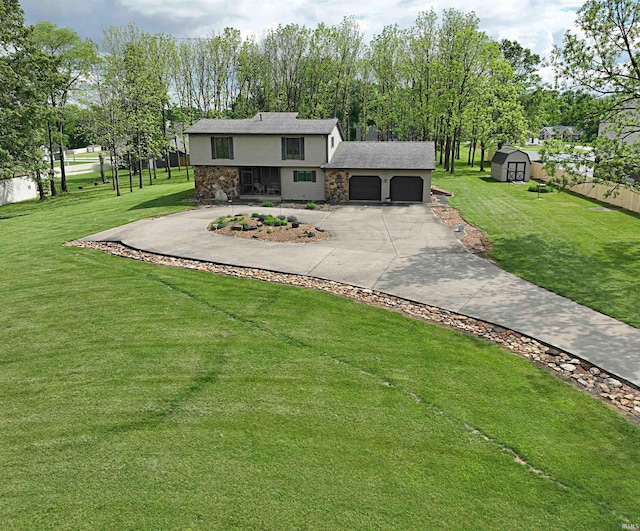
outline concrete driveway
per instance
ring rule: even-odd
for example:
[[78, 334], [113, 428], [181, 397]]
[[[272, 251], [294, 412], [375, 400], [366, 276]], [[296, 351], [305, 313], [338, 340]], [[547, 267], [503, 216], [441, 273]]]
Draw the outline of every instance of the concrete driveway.
[[269, 211], [298, 216], [301, 220], [329, 231], [332, 237], [321, 242], [305, 244], [273, 243], [217, 235], [206, 230], [208, 223], [220, 215], [233, 213], [229, 207], [203, 208], [161, 218], [139, 221], [85, 238], [94, 241], [118, 241], [137, 249], [174, 256], [318, 277], [372, 289], [446, 309], [503, 326], [530, 336], [580, 357], [635, 384], [640, 384], [640, 330], [632, 327], [538, 287], [504, 271], [487, 261], [471, 254], [459, 243], [453, 228], [438, 221], [427, 205], [387, 206], [341, 206], [331, 212], [280, 208], [269, 209], [234, 205], [234, 214]]

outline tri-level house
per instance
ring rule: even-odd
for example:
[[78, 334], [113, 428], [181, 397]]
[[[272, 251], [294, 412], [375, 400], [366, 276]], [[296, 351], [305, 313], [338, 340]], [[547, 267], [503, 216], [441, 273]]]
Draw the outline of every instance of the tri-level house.
[[200, 198], [218, 200], [271, 197], [275, 199], [311, 201], [329, 200], [334, 202], [349, 201], [429, 201], [431, 172], [435, 167], [435, 152], [433, 142], [346, 142], [338, 119], [297, 119], [297, 113], [259, 113], [251, 119], [202, 119], [186, 131], [190, 136], [191, 163], [194, 167], [196, 194]]

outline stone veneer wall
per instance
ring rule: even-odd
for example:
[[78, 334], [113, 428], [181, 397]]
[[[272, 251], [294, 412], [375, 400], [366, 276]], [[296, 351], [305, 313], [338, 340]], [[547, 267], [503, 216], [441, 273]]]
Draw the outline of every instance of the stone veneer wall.
[[221, 166], [194, 166], [194, 170], [195, 190], [197, 198], [222, 200], [233, 199], [238, 199], [240, 195], [239, 190], [239, 172], [237, 167]]
[[[332, 169], [327, 169], [325, 172], [325, 196], [327, 201], [334, 203], [348, 201], [349, 197], [349, 179], [348, 170]], [[342, 177], [342, 185], [340, 186], [336, 185], [336, 180], [338, 177]]]

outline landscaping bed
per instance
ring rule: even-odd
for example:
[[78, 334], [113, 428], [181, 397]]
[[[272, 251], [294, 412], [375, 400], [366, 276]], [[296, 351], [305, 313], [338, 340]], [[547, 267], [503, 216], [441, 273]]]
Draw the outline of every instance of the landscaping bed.
[[256, 212], [250, 215], [244, 214], [221, 216], [217, 218], [209, 224], [208, 229], [213, 232], [222, 235], [275, 242], [290, 243], [311, 243], [329, 238], [330, 233], [307, 223], [300, 222], [296, 216], [286, 216], [282, 215], [276, 216]]

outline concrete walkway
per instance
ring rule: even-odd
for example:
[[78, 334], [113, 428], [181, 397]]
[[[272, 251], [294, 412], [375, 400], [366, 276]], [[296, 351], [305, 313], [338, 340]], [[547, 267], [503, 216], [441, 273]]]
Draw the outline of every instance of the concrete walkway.
[[220, 215], [232, 213], [229, 207], [204, 208], [162, 218], [139, 221], [85, 238], [94, 241], [118, 241], [137, 249], [174, 256], [318, 277], [373, 289], [442, 308], [509, 328], [571, 353], [640, 386], [640, 330], [627, 325], [527, 282], [468, 252], [457, 239], [453, 228], [438, 221], [429, 207], [422, 205], [392, 206], [342, 206], [331, 212], [278, 208], [271, 209], [234, 205], [234, 213], [269, 212], [296, 215], [303, 221], [330, 231], [331, 239], [311, 244], [274, 243], [221, 236], [207, 231], [207, 224]]

